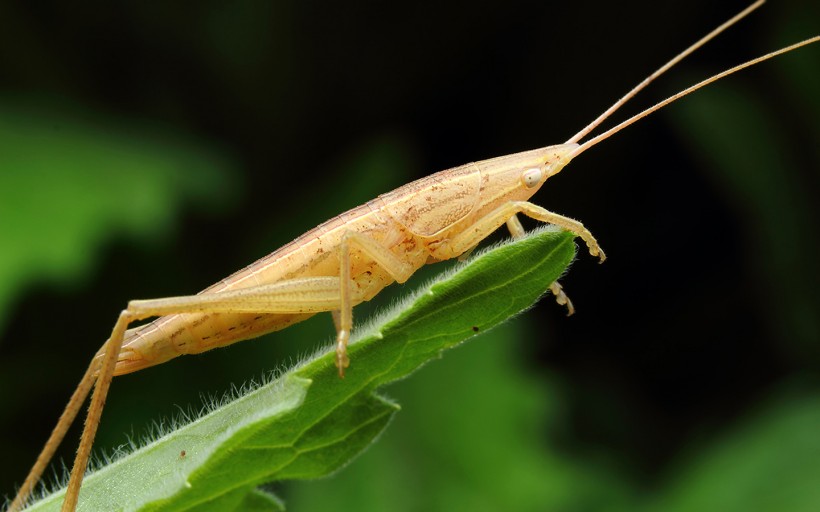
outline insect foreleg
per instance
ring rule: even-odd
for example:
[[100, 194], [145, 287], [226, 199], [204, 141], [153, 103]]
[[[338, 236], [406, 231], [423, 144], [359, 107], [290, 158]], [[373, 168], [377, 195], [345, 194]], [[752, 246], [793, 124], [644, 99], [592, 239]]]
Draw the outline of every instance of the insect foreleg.
[[567, 308], [567, 316], [572, 316], [575, 311], [574, 306], [572, 302], [563, 290], [563, 288], [559, 282], [556, 281], [551, 284], [549, 288], [551, 292], [554, 296], [555, 300], [558, 304]]
[[[556, 225], [581, 237], [587, 245], [591, 255], [599, 257], [601, 262], [605, 261], [606, 256], [594, 237], [579, 221], [551, 212], [537, 205], [524, 201], [512, 201], [502, 205], [478, 220], [470, 227], [466, 229], [449, 241], [449, 248], [453, 253], [458, 254], [473, 246], [504, 224], [509, 222], [512, 217], [519, 213], [539, 221]], [[511, 232], [515, 234], [513, 230], [518, 228], [512, 227]]]
[[[567, 310], [567, 316], [573, 315], [575, 311], [574, 307], [571, 301], [564, 291], [562, 287], [557, 280], [550, 285], [550, 290], [553, 294], [557, 303], [562, 306], [566, 306]], [[513, 238], [520, 238], [525, 235], [525, 231], [516, 213], [506, 221], [507, 227]]]
[[513, 239], [514, 238], [520, 238], [524, 236], [526, 232], [518, 218], [517, 214], [513, 214], [506, 222], [507, 227]]

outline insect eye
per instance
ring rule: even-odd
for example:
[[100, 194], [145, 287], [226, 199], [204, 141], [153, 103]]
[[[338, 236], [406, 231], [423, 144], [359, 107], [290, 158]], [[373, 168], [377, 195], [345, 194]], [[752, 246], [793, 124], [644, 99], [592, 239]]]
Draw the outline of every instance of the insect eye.
[[521, 177], [522, 183], [528, 188], [533, 188], [539, 184], [542, 180], [543, 176], [543, 171], [539, 168], [532, 168], [524, 171]]

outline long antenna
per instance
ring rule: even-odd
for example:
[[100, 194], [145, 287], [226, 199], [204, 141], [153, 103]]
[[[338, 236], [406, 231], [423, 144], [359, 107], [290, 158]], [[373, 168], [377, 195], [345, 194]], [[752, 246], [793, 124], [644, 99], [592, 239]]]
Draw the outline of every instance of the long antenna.
[[573, 158], [593, 146], [602, 141], [626, 127], [677, 100], [707, 85], [746, 68], [807, 45], [820, 41], [820, 35], [813, 37], [767, 54], [748, 61], [717, 74], [685, 89], [648, 108], [599, 135], [585, 142], [572, 152], [571, 157]]
[[615, 103], [583, 129], [568, 140], [567, 143], [574, 143], [579, 141], [597, 127], [624, 104], [647, 86], [654, 80], [683, 59], [718, 35], [725, 30], [761, 6], [766, 0], [759, 0], [754, 3], [712, 31], [669, 61], [646, 78]]

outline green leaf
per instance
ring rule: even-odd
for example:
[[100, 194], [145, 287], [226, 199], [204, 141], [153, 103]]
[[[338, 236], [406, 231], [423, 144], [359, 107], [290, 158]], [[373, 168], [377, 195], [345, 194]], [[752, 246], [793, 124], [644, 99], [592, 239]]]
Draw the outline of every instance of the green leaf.
[[[563, 272], [575, 256], [574, 235], [547, 227], [533, 232], [525, 238], [494, 247], [442, 276], [358, 332], [350, 347], [352, 365], [343, 381], [338, 378], [333, 353], [324, 350], [265, 385], [97, 471], [86, 478], [80, 498], [80, 510], [191, 510], [228, 511], [240, 509], [258, 484], [279, 480], [319, 478], [340, 469], [374, 441], [399, 407], [374, 393], [378, 387], [406, 376], [443, 352], [493, 327], [532, 305]], [[37, 503], [31, 510], [57, 510], [63, 496], [61, 491]]]
[[[244, 495], [241, 501], [235, 509], [238, 512], [283, 512], [285, 509], [284, 503], [277, 497], [260, 489], [256, 489]], [[205, 503], [200, 509], [204, 512], [211, 510]]]
[[[366, 452], [342, 473], [326, 480], [289, 482], [282, 493], [291, 511], [320, 511], [354, 508], [358, 512], [398, 512], [463, 510], [478, 512], [582, 511], [614, 511], [617, 504], [628, 503], [622, 510], [635, 509], [624, 475], [606, 471], [607, 467], [568, 447], [559, 432], [569, 427], [560, 377], [531, 362], [534, 334], [551, 328], [543, 315], [529, 314], [513, 322], [508, 322], [483, 335], [481, 340], [461, 346], [456, 353], [448, 353], [445, 363], [429, 365], [418, 375], [390, 385], [385, 391], [401, 403], [405, 413], [398, 415], [374, 448]], [[584, 321], [579, 317], [567, 322]]]

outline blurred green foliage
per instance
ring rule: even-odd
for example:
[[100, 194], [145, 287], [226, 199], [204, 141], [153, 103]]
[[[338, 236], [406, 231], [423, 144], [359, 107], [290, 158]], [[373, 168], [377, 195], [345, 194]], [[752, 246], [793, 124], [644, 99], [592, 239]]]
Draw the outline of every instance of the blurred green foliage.
[[[715, 173], [710, 175], [738, 215], [750, 219], [747, 225], [749, 245], [744, 249], [750, 253], [755, 272], [773, 300], [768, 309], [774, 323], [781, 327], [781, 341], [790, 347], [795, 359], [816, 357], [820, 335], [820, 296], [816, 292], [820, 285], [820, 274], [795, 272], [794, 268], [809, 268], [817, 264], [814, 256], [820, 253], [820, 240], [817, 236], [818, 223], [810, 221], [815, 213], [818, 191], [799, 174], [788, 171], [797, 164], [790, 155], [802, 151], [799, 144], [768, 128], [776, 124], [771, 113], [772, 105], [749, 111], [742, 107], [749, 103], [766, 103], [738, 87], [730, 94], [716, 90], [706, 90], [685, 109], [674, 110], [682, 139], [689, 140], [692, 151], [699, 159], [710, 159]], [[748, 150], [748, 141], [769, 141], [758, 146], [754, 152]], [[783, 148], [788, 148], [790, 152], [783, 154]]]
[[670, 478], [667, 486], [647, 509], [670, 512], [704, 510], [739, 511], [773, 511], [808, 512], [816, 509], [820, 499], [820, 489], [817, 484], [820, 473], [820, 408], [820, 400], [817, 396], [795, 399], [788, 393], [780, 392], [771, 397], [739, 425], [687, 458]]
[[[25, 474], [80, 374], [127, 299], [193, 293], [287, 242], [305, 230], [410, 179], [453, 165], [565, 140], [649, 71], [745, 5], [697, 0], [657, 10], [657, 4], [511, 2], [401, 6], [399, 15], [371, 5], [264, 2], [162, 6], [139, 2], [68, 8], [58, 2], [0, 4], [0, 234], [0, 298], [5, 329], [0, 334], [0, 423], [5, 464], [0, 468], [0, 485], [7, 494]], [[585, 221], [611, 257], [601, 268], [582, 257], [563, 282], [579, 311], [569, 320], [549, 301], [500, 330], [389, 389], [405, 406], [381, 440], [352, 465], [330, 479], [279, 489], [293, 510], [336, 509], [501, 508], [508, 510], [812, 510], [817, 505], [817, 398], [820, 394], [817, 283], [820, 175], [820, 62], [813, 47], [715, 84], [580, 157], [534, 199], [538, 204]], [[271, 369], [309, 350], [333, 331], [326, 317], [266, 338], [115, 380], [99, 436], [99, 446], [117, 446], [126, 432], [139, 436], [147, 422]], [[790, 0], [773, 3], [692, 57], [635, 101], [633, 109], [744, 59], [816, 33], [817, 2]], [[77, 433], [73, 430], [61, 455], [68, 461]], [[503, 445], [489, 441], [492, 434], [509, 438]]]
[[29, 99], [7, 98], [0, 108], [0, 248], [0, 330], [11, 307], [11, 300], [33, 282], [77, 283], [93, 271], [101, 247], [112, 234], [146, 240], [167, 237], [175, 218], [186, 204], [209, 202], [218, 209], [230, 199], [240, 184], [228, 178], [227, 162], [221, 154], [184, 140], [173, 134], [167, 139], [155, 129], [114, 121], [61, 104], [49, 105]]

